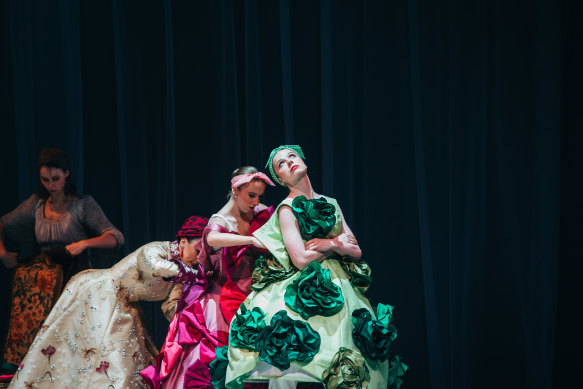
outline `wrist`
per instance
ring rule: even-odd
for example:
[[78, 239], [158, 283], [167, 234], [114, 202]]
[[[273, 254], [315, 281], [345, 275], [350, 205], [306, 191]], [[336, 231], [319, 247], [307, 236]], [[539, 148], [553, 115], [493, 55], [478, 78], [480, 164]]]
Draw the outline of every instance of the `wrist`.
[[339, 247], [338, 242], [337, 240], [333, 239], [331, 239], [330, 242], [330, 250], [333, 251], [334, 251]]

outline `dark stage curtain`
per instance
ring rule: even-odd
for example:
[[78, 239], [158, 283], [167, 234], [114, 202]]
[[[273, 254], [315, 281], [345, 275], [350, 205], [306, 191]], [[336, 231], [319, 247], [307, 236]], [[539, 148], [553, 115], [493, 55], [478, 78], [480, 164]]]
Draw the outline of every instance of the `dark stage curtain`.
[[[569, 312], [578, 303], [573, 296], [580, 252], [581, 212], [576, 213], [578, 194], [564, 186], [579, 179], [581, 117], [576, 103], [565, 104], [579, 93], [581, 61], [572, 53], [580, 50], [579, 6], [575, 1], [425, 0], [395, 1], [147, 1], [13, 0], [1, 2], [2, 59], [0, 63], [2, 130], [0, 213], [8, 212], [38, 188], [35, 158], [41, 147], [54, 146], [71, 151], [72, 173], [81, 192], [93, 195], [126, 238], [125, 255], [150, 240], [169, 240], [186, 217], [193, 214], [208, 216], [224, 204], [232, 169], [249, 164], [262, 168], [271, 149], [281, 143], [299, 143], [303, 148], [315, 190], [337, 198], [374, 272], [370, 300], [395, 305], [395, 322], [400, 334], [393, 348], [410, 365], [404, 388], [563, 388], [572, 376], [575, 356]], [[143, 304], [152, 336], [160, 346], [168, 325], [155, 302]], [[263, 202], [276, 205], [287, 192], [268, 188]]]

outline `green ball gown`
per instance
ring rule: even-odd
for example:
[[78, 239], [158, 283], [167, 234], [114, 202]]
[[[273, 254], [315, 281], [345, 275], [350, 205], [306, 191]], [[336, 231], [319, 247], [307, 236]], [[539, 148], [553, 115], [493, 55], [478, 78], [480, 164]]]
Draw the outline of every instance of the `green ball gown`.
[[216, 369], [226, 369], [226, 388], [242, 388], [245, 382], [262, 382], [273, 379], [301, 382], [323, 382], [326, 388], [377, 388], [398, 387], [406, 367], [397, 357], [391, 360], [389, 356], [389, 346], [396, 336], [396, 330], [392, 323], [392, 306], [380, 304], [374, 310], [365, 294], [371, 281], [370, 270], [366, 262], [336, 255], [319, 262], [314, 261], [301, 272], [294, 266], [285, 247], [278, 217], [279, 207], [289, 206], [295, 214], [304, 242], [315, 237], [332, 239], [342, 233], [342, 219], [336, 199], [324, 196], [310, 200], [298, 195], [295, 199], [284, 199], [267, 223], [253, 234], [271, 253], [256, 260], [252, 290], [231, 322], [229, 348], [222, 351], [225, 356]]

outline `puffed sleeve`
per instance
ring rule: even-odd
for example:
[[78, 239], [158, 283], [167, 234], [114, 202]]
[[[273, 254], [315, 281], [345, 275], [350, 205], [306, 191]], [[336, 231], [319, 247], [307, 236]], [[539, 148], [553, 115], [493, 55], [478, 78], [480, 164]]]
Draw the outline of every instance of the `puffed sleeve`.
[[172, 259], [170, 253], [169, 242], [153, 242], [147, 244], [142, 247], [137, 259], [137, 264], [139, 269], [145, 277], [157, 278], [160, 277], [166, 281], [178, 283], [185, 283], [192, 282], [196, 276], [196, 271], [186, 266], [179, 260]]
[[137, 261], [138, 269], [143, 273], [145, 278], [154, 278], [161, 277], [167, 279], [173, 278], [175, 276], [179, 273], [180, 269], [178, 265], [170, 260], [170, 253], [167, 242], [152, 242], [142, 246]]
[[38, 203], [40, 199], [37, 194], [34, 194], [20, 204], [17, 208], [1, 217], [0, 221], [2, 224], [3, 233], [5, 239], [18, 245], [20, 249], [30, 249], [31, 247], [36, 245], [35, 228], [35, 214]]
[[100, 236], [106, 233], [108, 233], [114, 236], [119, 247], [124, 244], [124, 236], [108, 219], [99, 205], [90, 195], [85, 195], [82, 200], [81, 221], [84, 226], [90, 234], [94, 237]]

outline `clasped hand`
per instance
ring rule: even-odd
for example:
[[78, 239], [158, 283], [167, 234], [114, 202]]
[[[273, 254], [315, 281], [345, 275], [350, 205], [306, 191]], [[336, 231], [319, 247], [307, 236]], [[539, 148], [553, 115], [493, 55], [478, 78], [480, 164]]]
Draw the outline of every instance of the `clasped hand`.
[[66, 251], [72, 256], [76, 256], [82, 253], [87, 247], [87, 243], [86, 245], [85, 241], [81, 240], [82, 241], [75, 242], [70, 244], [65, 247]]
[[326, 253], [332, 251], [335, 245], [334, 243], [334, 239], [327, 239], [315, 238], [306, 242], [304, 246], [305, 250], [309, 250], [316, 251], [322, 253]]
[[333, 251], [335, 247], [339, 246], [339, 243], [344, 244], [358, 245], [358, 241], [356, 239], [354, 235], [341, 234], [335, 238], [331, 239], [325, 239], [315, 238], [310, 240], [305, 243], [305, 250], [309, 250], [316, 251], [323, 253], [327, 253]]
[[[65, 248], [68, 254], [72, 256], [76, 256], [80, 254], [86, 250], [87, 246], [86, 242], [82, 240], [82, 241], [75, 242], [66, 246]], [[3, 254], [0, 254], [0, 258], [4, 264], [5, 268], [14, 268], [17, 264], [17, 253], [5, 251]]]

